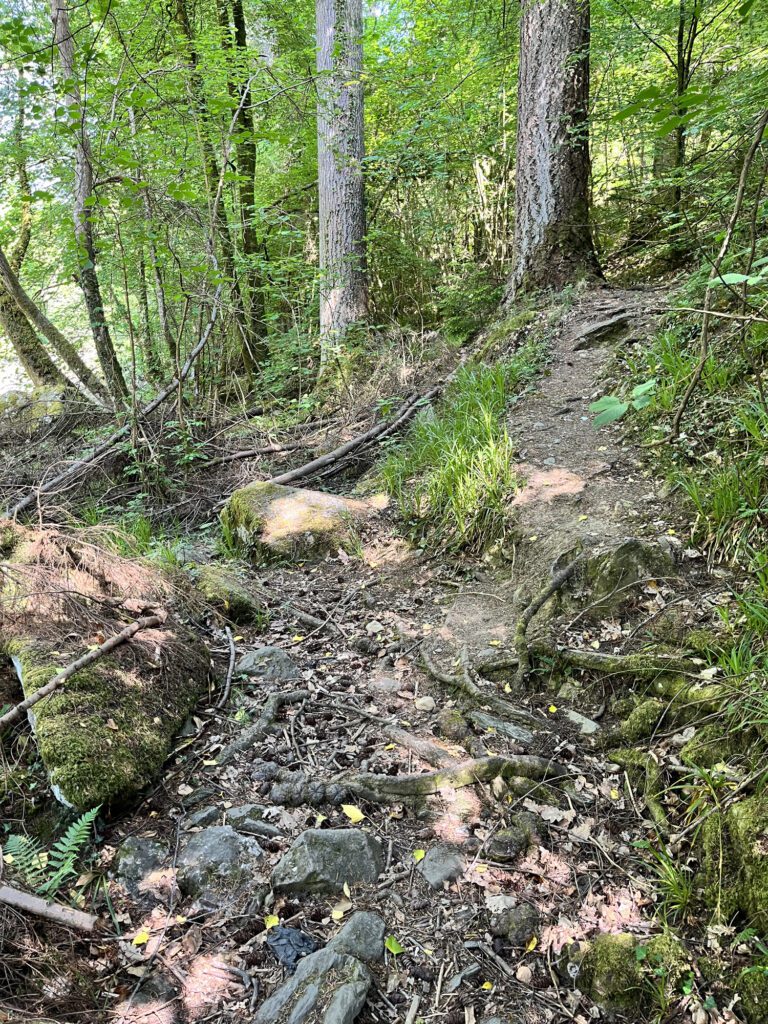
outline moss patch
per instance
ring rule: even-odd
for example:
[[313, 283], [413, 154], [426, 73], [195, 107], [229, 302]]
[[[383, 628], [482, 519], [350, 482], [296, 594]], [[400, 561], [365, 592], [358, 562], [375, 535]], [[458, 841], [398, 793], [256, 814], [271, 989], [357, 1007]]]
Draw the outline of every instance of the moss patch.
[[240, 624], [256, 624], [264, 627], [270, 619], [266, 605], [253, 594], [241, 577], [234, 565], [212, 563], [203, 566], [198, 570], [197, 581], [198, 588], [211, 605], [234, 622]]
[[621, 1010], [631, 1009], [643, 1001], [643, 975], [636, 953], [636, 942], [634, 936], [627, 934], [605, 934], [598, 936], [584, 958], [582, 973], [584, 988], [595, 1001], [608, 1009]]
[[740, 998], [740, 1006], [748, 1024], [764, 1024], [768, 1018], [768, 968], [762, 967], [755, 967], [744, 970], [737, 978], [733, 988]]

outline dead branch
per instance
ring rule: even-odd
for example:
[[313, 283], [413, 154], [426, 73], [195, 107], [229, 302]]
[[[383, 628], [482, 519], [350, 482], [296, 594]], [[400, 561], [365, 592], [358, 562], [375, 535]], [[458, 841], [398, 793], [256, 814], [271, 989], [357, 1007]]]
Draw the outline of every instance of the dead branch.
[[236, 660], [236, 646], [230, 627], [226, 626], [225, 631], [229, 647], [229, 659], [227, 673], [224, 686], [221, 694], [215, 705], [216, 710], [223, 708], [229, 699]]
[[280, 445], [273, 444], [253, 449], [236, 451], [211, 459], [205, 463], [205, 468], [209, 468], [234, 461], [245, 459], [258, 457], [264, 455], [271, 454], [288, 453], [304, 446], [300, 444]]
[[412, 395], [400, 407], [392, 420], [379, 423], [332, 451], [290, 471], [271, 478], [268, 482], [280, 484], [285, 484], [308, 477], [329, 466], [335, 464], [352, 451], [382, 440], [398, 430], [415, 415], [422, 406], [440, 393], [444, 385], [439, 385], [422, 396]]
[[51, 921], [63, 926], [87, 932], [92, 932], [97, 924], [98, 918], [82, 911], [71, 908], [61, 904], [50, 902], [7, 885], [0, 885], [0, 903]]
[[51, 680], [5, 714], [0, 719], [0, 734], [20, 720], [27, 711], [61, 686], [68, 679], [86, 667], [129, 640], [141, 630], [161, 625], [165, 620], [165, 615], [154, 615], [139, 618], [96, 648], [90, 651], [55, 675]]
[[[71, 464], [64, 470], [46, 482], [42, 482], [7, 511], [8, 518], [14, 518], [37, 502], [40, 495], [50, 493], [86, 473], [105, 455], [130, 433], [133, 423], [128, 422], [110, 435], [105, 441], [98, 445], [87, 455]], [[224, 284], [219, 284], [213, 297], [211, 315], [198, 342], [193, 349], [176, 377], [160, 394], [136, 413], [138, 419], [146, 419], [177, 390], [189, 374], [194, 364], [206, 346], [220, 312], [220, 300]]]

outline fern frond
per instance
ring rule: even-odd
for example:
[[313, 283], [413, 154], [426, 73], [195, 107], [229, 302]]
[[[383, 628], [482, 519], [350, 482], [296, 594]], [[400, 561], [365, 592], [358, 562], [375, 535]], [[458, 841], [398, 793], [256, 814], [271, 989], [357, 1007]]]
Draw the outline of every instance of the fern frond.
[[44, 896], [53, 896], [69, 878], [77, 873], [75, 866], [91, 836], [92, 826], [101, 807], [96, 807], [82, 815], [68, 827], [65, 833], [52, 847], [49, 855], [47, 876], [37, 891]]
[[39, 840], [26, 836], [13, 834], [7, 837], [3, 845], [3, 859], [14, 874], [18, 876], [31, 888], [36, 888], [44, 877], [48, 856]]

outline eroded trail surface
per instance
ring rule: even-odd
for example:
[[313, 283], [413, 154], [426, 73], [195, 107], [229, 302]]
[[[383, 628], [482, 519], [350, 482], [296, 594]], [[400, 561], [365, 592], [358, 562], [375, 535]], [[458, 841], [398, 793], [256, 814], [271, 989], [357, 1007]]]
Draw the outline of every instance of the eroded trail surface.
[[[370, 518], [358, 553], [334, 552], [320, 561], [258, 571], [259, 582], [290, 602], [263, 632], [252, 625], [234, 634], [237, 659], [227, 708], [192, 719], [161, 786], [107, 837], [117, 853], [115, 915], [126, 937], [103, 954], [103, 976], [128, 968], [132, 979], [116, 1015], [125, 1022], [240, 1021], [445, 1022], [591, 1020], [607, 1013], [594, 1003], [619, 1005], [626, 1020], [643, 1020], [645, 994], [626, 1002], [627, 991], [637, 986], [635, 959], [606, 967], [596, 954], [606, 933], [654, 948], [653, 879], [632, 844], [656, 835], [662, 813], [630, 764], [606, 749], [628, 744], [615, 713], [610, 675], [592, 679], [596, 659], [627, 655], [661, 629], [682, 634], [710, 618], [716, 599], [697, 553], [679, 542], [674, 512], [623, 436], [622, 425], [595, 431], [587, 414], [616, 346], [643, 340], [652, 327], [653, 292], [600, 289], [583, 296], [558, 329], [549, 371], [509, 409], [509, 430], [519, 443], [521, 489], [516, 498], [516, 534], [482, 561], [450, 561], [409, 548], [386, 512]], [[573, 562], [571, 574], [525, 626], [532, 672], [522, 679], [518, 665], [521, 617], [552, 578]], [[228, 650], [224, 639], [216, 657], [225, 668]]]

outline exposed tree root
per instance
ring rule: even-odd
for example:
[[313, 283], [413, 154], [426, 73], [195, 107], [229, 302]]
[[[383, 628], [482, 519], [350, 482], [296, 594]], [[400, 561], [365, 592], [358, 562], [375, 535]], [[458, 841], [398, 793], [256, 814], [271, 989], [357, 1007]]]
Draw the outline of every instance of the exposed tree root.
[[514, 642], [518, 663], [513, 685], [521, 689], [525, 684], [530, 671], [530, 653], [527, 641], [527, 629], [532, 619], [542, 607], [572, 576], [583, 560], [583, 554], [579, 556], [555, 574], [550, 582], [530, 603], [521, 614], [515, 627]]
[[680, 673], [700, 679], [701, 666], [687, 659], [641, 652], [622, 655], [617, 655], [588, 650], [564, 648], [542, 645], [537, 645], [536, 652], [552, 656], [577, 668], [604, 673], [647, 677], [671, 673]]
[[307, 699], [310, 695], [308, 690], [303, 689], [279, 693], [273, 693], [267, 698], [260, 718], [236, 737], [233, 741], [220, 752], [217, 760], [220, 765], [226, 764], [235, 756], [252, 746], [266, 735], [274, 725], [280, 709], [285, 704], [294, 703]]

